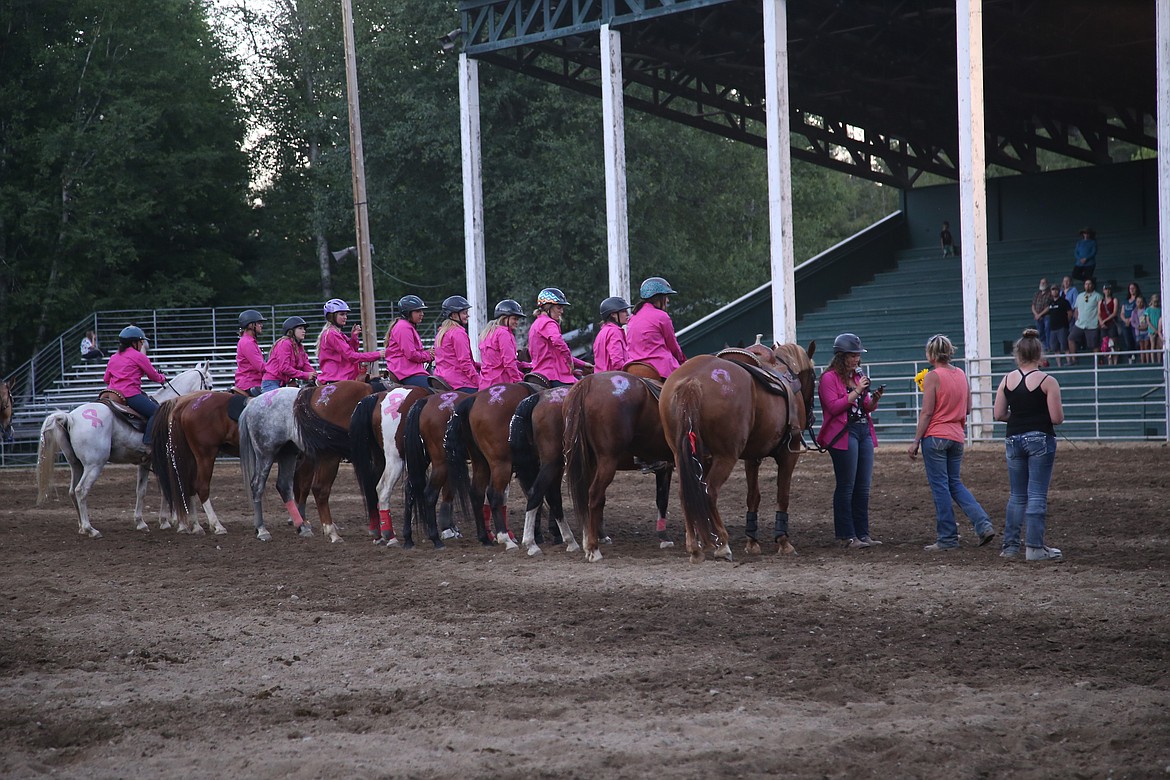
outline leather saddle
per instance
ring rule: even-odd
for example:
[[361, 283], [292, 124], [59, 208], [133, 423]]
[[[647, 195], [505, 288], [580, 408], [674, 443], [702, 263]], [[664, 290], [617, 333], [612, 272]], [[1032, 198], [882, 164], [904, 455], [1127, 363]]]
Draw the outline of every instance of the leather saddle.
[[440, 392], [449, 392], [454, 389], [446, 382], [437, 376], [430, 375], [427, 380], [430, 389]]
[[[716, 356], [734, 363], [744, 369], [765, 392], [789, 399], [788, 408], [788, 421], [790, 428], [800, 428], [800, 421], [797, 414], [797, 404], [790, 402], [800, 396], [801, 382], [784, 364], [776, 364], [777, 368], [765, 364], [757, 354], [746, 349], [730, 348], [718, 352]], [[776, 370], [783, 365], [783, 371]]]
[[538, 372], [532, 371], [523, 376], [523, 382], [541, 389], [550, 389], [552, 386], [550, 381], [543, 375]]
[[662, 377], [656, 368], [642, 361], [630, 361], [621, 370], [643, 379], [662, 381]]
[[146, 419], [126, 404], [124, 396], [116, 391], [107, 389], [99, 392], [97, 401], [104, 404], [117, 416], [138, 432], [145, 432]]

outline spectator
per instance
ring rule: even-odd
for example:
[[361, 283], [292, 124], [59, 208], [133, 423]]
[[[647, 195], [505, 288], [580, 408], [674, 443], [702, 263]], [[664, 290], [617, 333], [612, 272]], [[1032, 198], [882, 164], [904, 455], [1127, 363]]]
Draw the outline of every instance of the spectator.
[[1033, 294], [1032, 307], [1033, 319], [1044, 343], [1048, 342], [1049, 330], [1048, 319], [1044, 316], [1048, 309], [1049, 295], [1049, 286], [1047, 278], [1041, 278], [1037, 291]]
[[1131, 321], [1134, 327], [1138, 350], [1141, 350], [1140, 362], [1144, 364], [1152, 361], [1152, 356], [1149, 352], [1151, 345], [1148, 322], [1146, 315], [1146, 304], [1143, 296], [1138, 295]]
[[923, 549], [929, 552], [939, 552], [959, 547], [959, 537], [954, 508], [956, 502], [970, 520], [979, 538], [979, 545], [983, 546], [994, 540], [995, 534], [989, 515], [961, 481], [960, 472], [964, 449], [966, 419], [972, 408], [967, 377], [962, 370], [950, 364], [955, 349], [947, 336], [938, 333], [926, 343], [926, 357], [932, 368], [922, 381], [923, 399], [914, 440], [906, 452], [913, 462], [921, 445], [924, 467], [936, 510], [936, 541]]
[[1071, 277], [1067, 276], [1062, 278], [1061, 289], [1061, 293], [1068, 301], [1070, 310], [1075, 307], [1076, 299], [1078, 292], [1073, 284]]
[[83, 338], [80, 343], [80, 352], [83, 361], [99, 360], [105, 358], [105, 354], [99, 347], [97, 333], [93, 330], [87, 330]]
[[1050, 285], [1049, 300], [1045, 318], [1048, 322], [1049, 330], [1049, 348], [1054, 365], [1061, 366], [1060, 355], [1067, 354], [1069, 338], [1069, 318], [1072, 308], [1069, 302], [1056, 285]]
[[1038, 368], [1043, 359], [1043, 350], [1035, 330], [1027, 329], [1015, 344], [1014, 353], [1018, 368], [1005, 376], [998, 387], [994, 404], [994, 419], [1007, 423], [1005, 449], [1009, 479], [1009, 492], [1001, 557], [1018, 559], [1022, 526], [1026, 525], [1026, 561], [1059, 561], [1063, 558], [1061, 550], [1045, 545], [1047, 496], [1056, 450], [1054, 427], [1064, 420], [1059, 382]]
[[[1146, 307], [1145, 314], [1148, 325], [1150, 348], [1156, 352], [1163, 349], [1163, 340], [1164, 334], [1161, 316], [1160, 296], [1157, 292], [1150, 295], [1149, 305]], [[1151, 362], [1161, 362], [1161, 356], [1151, 355]]]
[[1084, 290], [1077, 298], [1073, 308], [1074, 321], [1070, 329], [1069, 344], [1070, 357], [1069, 362], [1071, 366], [1076, 364], [1075, 356], [1078, 344], [1086, 351], [1098, 352], [1100, 344], [1100, 332], [1099, 305], [1102, 300], [1101, 294], [1095, 291], [1092, 278], [1084, 280]]
[[954, 255], [954, 246], [953, 237], [950, 230], [949, 222], [943, 220], [940, 235], [940, 241], [942, 249], [942, 255], [945, 257]]
[[[1137, 349], [1136, 329], [1133, 322], [1133, 315], [1136, 305], [1136, 300], [1142, 294], [1139, 286], [1135, 281], [1128, 284], [1127, 298], [1122, 303], [1122, 311], [1119, 317], [1119, 322], [1123, 343], [1121, 348], [1125, 351], [1131, 352]], [[1128, 363], [1136, 363], [1136, 356], [1131, 354], [1128, 359]]]
[[1083, 281], [1094, 278], [1096, 266], [1097, 244], [1094, 229], [1086, 227], [1080, 231], [1080, 238], [1077, 242], [1074, 251], [1075, 262], [1071, 274], [1074, 279]]
[[1107, 363], [1111, 365], [1116, 365], [1117, 361], [1116, 349], [1120, 338], [1120, 324], [1118, 318], [1120, 311], [1120, 302], [1114, 297], [1112, 284], [1106, 283], [1103, 288], [1103, 296], [1098, 308], [1098, 314], [1100, 326], [1101, 353], [1108, 353]]

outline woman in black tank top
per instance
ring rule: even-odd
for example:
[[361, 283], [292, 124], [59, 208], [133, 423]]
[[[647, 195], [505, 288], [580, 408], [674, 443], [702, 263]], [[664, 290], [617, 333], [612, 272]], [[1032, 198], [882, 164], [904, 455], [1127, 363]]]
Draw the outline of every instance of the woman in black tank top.
[[1014, 354], [1018, 368], [1005, 376], [998, 387], [994, 408], [995, 420], [1007, 422], [1005, 446], [1010, 486], [1001, 556], [1007, 558], [1019, 558], [1021, 530], [1026, 524], [1025, 543], [1027, 561], [1060, 561], [1063, 556], [1059, 549], [1046, 546], [1044, 539], [1047, 510], [1047, 495], [1056, 453], [1054, 426], [1063, 422], [1064, 417], [1058, 380], [1038, 368], [1045, 357], [1037, 329], [1029, 328], [1015, 344]]

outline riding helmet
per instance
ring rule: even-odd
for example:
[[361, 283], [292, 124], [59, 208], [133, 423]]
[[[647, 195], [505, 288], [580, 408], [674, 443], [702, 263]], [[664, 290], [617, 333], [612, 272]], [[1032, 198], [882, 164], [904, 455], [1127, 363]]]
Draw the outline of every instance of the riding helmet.
[[493, 317], [498, 318], [505, 315], [512, 316], [526, 317], [520, 304], [515, 299], [503, 299], [495, 307]]
[[399, 299], [398, 303], [398, 307], [400, 314], [405, 315], [417, 311], [426, 309], [427, 307], [423, 300], [419, 296], [413, 295], [406, 295]]
[[297, 316], [293, 316], [286, 319], [282, 325], [282, 333], [286, 334], [290, 331], [298, 327], [306, 326], [306, 321], [301, 317]]
[[834, 353], [841, 353], [858, 354], [868, 352], [863, 348], [859, 337], [852, 333], [842, 333], [836, 337], [833, 347]]
[[642, 300], [648, 300], [654, 296], [662, 294], [673, 295], [677, 293], [663, 277], [650, 277], [643, 281], [640, 287], [639, 294]]
[[334, 298], [327, 301], [323, 307], [324, 316], [327, 317], [332, 313], [341, 312], [349, 312], [350, 310], [348, 304], [343, 300], [338, 298]]
[[454, 295], [445, 299], [441, 305], [441, 309], [443, 317], [448, 317], [452, 314], [464, 311], [471, 308], [471, 304], [464, 296], [458, 295]]
[[623, 298], [615, 296], [609, 297], [603, 300], [600, 305], [600, 315], [603, 320], [608, 318], [611, 315], [620, 311], [627, 310], [631, 308], [627, 301]]
[[146, 336], [143, 330], [136, 326], [133, 325], [123, 328], [119, 334], [119, 339], [126, 340], [145, 340]]
[[250, 325], [254, 323], [266, 321], [266, 318], [258, 311], [253, 309], [249, 309], [242, 312], [239, 316], [239, 328], [242, 330]]
[[559, 288], [549, 287], [540, 291], [537, 297], [537, 305], [554, 304], [565, 306], [570, 305], [564, 294]]

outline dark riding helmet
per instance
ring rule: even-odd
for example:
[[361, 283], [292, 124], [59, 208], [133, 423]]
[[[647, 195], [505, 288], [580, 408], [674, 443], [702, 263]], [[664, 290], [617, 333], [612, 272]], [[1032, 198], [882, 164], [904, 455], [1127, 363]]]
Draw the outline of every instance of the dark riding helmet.
[[239, 327], [242, 330], [254, 323], [266, 321], [266, 318], [258, 311], [253, 309], [249, 309], [244, 311], [240, 314], [238, 319]]
[[493, 316], [496, 318], [503, 316], [515, 316], [524, 317], [526, 316], [520, 304], [516, 301], [512, 299], [503, 299], [495, 307]]
[[836, 337], [833, 347], [834, 353], [841, 353], [858, 354], [867, 352], [867, 350], [863, 349], [859, 337], [851, 333], [842, 333]]
[[537, 305], [542, 306], [548, 304], [555, 304], [565, 306], [570, 305], [564, 294], [559, 288], [550, 287], [542, 289], [538, 294], [537, 299]]
[[458, 295], [454, 295], [445, 299], [442, 303], [441, 308], [443, 317], [448, 317], [452, 314], [464, 311], [471, 308], [471, 304], [464, 296]]
[[615, 296], [609, 297], [603, 300], [599, 306], [601, 319], [606, 319], [613, 314], [631, 308], [628, 302], [623, 298]]
[[136, 326], [131, 325], [123, 328], [119, 335], [119, 340], [128, 340], [132, 341], [137, 340], [145, 340], [146, 336], [143, 330]]
[[306, 321], [301, 317], [297, 316], [293, 316], [286, 319], [282, 325], [282, 333], [287, 334], [292, 330], [298, 327], [306, 326]]
[[398, 307], [400, 314], [405, 315], [418, 311], [426, 309], [427, 307], [423, 300], [419, 296], [413, 295], [406, 295], [399, 299], [398, 303]]

